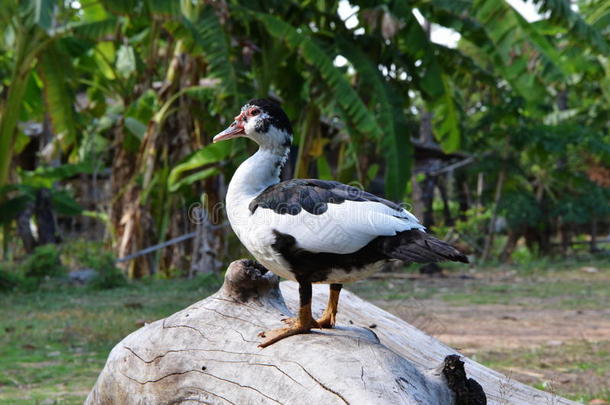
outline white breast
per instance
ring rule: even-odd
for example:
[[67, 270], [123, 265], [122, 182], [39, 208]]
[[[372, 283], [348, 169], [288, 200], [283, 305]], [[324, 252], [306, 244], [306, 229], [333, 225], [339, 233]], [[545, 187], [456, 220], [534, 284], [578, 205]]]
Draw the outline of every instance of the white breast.
[[238, 199], [231, 199], [227, 198], [227, 216], [232, 227], [241, 242], [246, 248], [261, 264], [274, 273], [280, 276], [288, 279], [295, 280], [294, 275], [290, 270], [290, 264], [283, 259], [281, 255], [274, 250], [272, 246], [275, 241], [275, 236], [273, 233], [273, 224], [269, 223], [261, 222], [259, 217], [252, 215], [249, 209], [249, 205], [254, 197], [247, 197]]

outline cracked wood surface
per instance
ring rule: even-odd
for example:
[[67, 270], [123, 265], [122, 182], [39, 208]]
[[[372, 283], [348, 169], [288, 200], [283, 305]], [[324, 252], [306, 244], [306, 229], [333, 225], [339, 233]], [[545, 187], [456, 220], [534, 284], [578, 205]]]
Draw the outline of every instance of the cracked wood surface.
[[[346, 291], [342, 292], [336, 328], [287, 338], [265, 349], [258, 348], [258, 332], [283, 326], [280, 319], [293, 314], [298, 302], [298, 289], [295, 283], [283, 281], [279, 290], [277, 277], [270, 273], [262, 274], [261, 269], [249, 261], [236, 261], [229, 266], [223, 287], [217, 293], [166, 318], [147, 325], [128, 336], [112, 349], [106, 364], [86, 401], [85, 405], [120, 404], [266, 404], [313, 405], [353, 404], [396, 405], [453, 404], [453, 397], [439, 368], [445, 357], [455, 351], [403, 321]], [[491, 405], [557, 405], [574, 403], [521, 384], [465, 358], [467, 375], [482, 384]], [[327, 298], [328, 286], [318, 284], [314, 289], [313, 308], [314, 316], [321, 314]], [[366, 326], [376, 324], [374, 331]]]

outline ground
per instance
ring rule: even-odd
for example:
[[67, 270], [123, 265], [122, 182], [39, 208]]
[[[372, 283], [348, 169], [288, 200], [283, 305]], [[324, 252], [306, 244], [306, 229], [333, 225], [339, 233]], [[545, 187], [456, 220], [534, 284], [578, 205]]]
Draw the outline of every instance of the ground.
[[[352, 291], [410, 322], [478, 361], [507, 374], [512, 378], [586, 403], [594, 399], [610, 401], [610, 261], [576, 261], [563, 265], [516, 266], [501, 268], [478, 268], [456, 267], [447, 271], [444, 278], [429, 278], [369, 280], [346, 286]], [[95, 291], [79, 288], [57, 286], [51, 290], [36, 293], [0, 295], [0, 394], [0, 404], [80, 404], [95, 381], [109, 351], [120, 339], [146, 322], [164, 317], [217, 290], [218, 282], [208, 278], [191, 281], [153, 280], [109, 291]]]

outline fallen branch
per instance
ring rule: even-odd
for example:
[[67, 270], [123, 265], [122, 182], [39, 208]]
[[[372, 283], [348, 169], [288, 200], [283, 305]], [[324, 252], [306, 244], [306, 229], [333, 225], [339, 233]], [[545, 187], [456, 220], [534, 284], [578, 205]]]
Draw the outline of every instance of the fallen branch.
[[[486, 404], [501, 405], [575, 404], [519, 383], [462, 356], [463, 364], [455, 351], [403, 321], [346, 291], [342, 293], [337, 328], [287, 338], [265, 349], [258, 348], [258, 332], [282, 326], [280, 319], [293, 314], [298, 300], [297, 285], [292, 282], [279, 283], [277, 277], [251, 261], [232, 262], [227, 272], [224, 285], [217, 293], [166, 318], [147, 325], [128, 336], [114, 347], [85, 405], [176, 404], [326, 404], [395, 404], [481, 405]], [[327, 286], [315, 285], [313, 315], [320, 315], [326, 300]], [[376, 324], [374, 331], [365, 326]]]

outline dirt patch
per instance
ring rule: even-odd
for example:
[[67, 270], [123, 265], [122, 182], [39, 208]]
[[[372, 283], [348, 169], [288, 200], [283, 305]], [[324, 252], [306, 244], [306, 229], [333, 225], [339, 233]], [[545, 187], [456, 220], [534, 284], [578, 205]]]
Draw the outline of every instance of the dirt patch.
[[610, 341], [610, 309], [602, 310], [558, 310], [532, 308], [521, 306], [499, 305], [454, 306], [438, 300], [414, 300], [410, 302], [382, 302], [377, 304], [467, 355], [475, 353], [480, 350], [528, 348], [544, 345], [560, 345], [568, 342], [582, 340], [590, 342]]
[[367, 297], [378, 305], [468, 356], [518, 381], [586, 403], [595, 398], [610, 401], [610, 271], [590, 276], [579, 271], [526, 278], [506, 276], [477, 275], [473, 278], [461, 277], [411, 280], [410, 284], [395, 280], [387, 281], [385, 285], [377, 285], [375, 293], [382, 292], [392, 299], [375, 299], [372, 293]]

